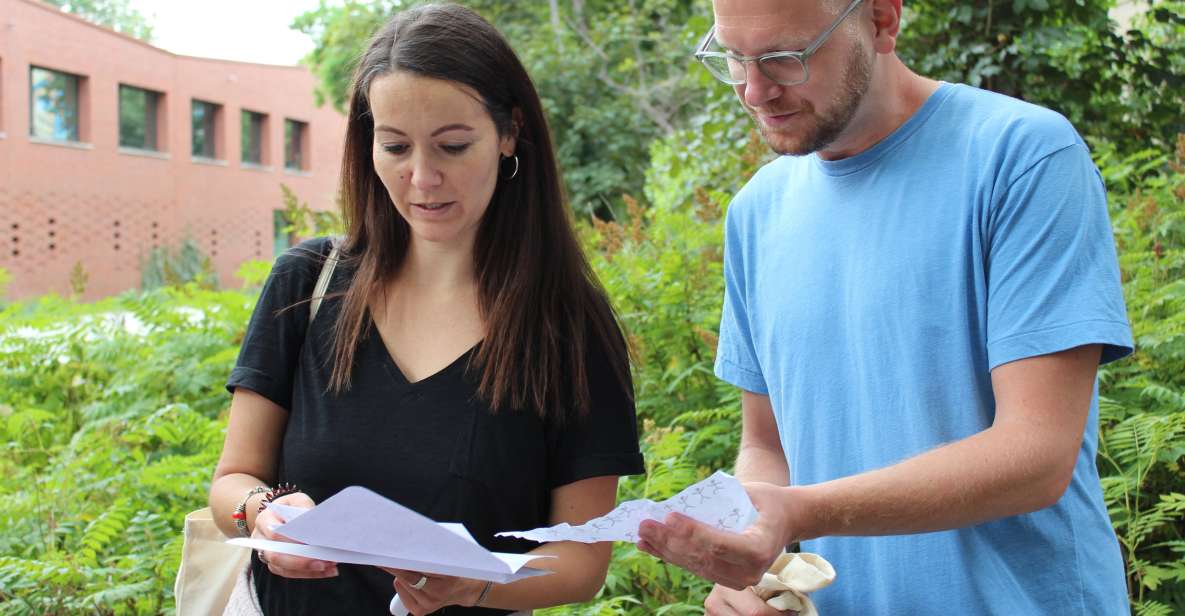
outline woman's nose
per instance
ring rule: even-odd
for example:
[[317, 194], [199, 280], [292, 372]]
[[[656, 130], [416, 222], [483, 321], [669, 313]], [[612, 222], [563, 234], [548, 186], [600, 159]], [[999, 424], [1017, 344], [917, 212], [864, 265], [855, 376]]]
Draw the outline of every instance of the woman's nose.
[[430, 157], [421, 154], [414, 156], [412, 161], [411, 180], [412, 186], [420, 190], [433, 188], [440, 185], [443, 179], [443, 175], [433, 162]]

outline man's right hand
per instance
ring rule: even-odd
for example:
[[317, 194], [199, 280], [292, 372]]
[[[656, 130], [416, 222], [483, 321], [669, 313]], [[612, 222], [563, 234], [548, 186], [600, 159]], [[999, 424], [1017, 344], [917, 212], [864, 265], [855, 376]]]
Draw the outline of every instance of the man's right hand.
[[[300, 579], [318, 579], [338, 576], [337, 563], [268, 551], [259, 551], [259, 557], [267, 566], [270, 572], [281, 577]], [[285, 522], [269, 508], [266, 508], [256, 516], [252, 537], [285, 542], [292, 542], [292, 540], [272, 531], [271, 527]], [[280, 497], [274, 502], [294, 507], [311, 508], [316, 505], [312, 499], [303, 493], [298, 492]]]
[[717, 584], [705, 600], [706, 616], [795, 616], [797, 612], [776, 610], [767, 604], [750, 589], [736, 590]]

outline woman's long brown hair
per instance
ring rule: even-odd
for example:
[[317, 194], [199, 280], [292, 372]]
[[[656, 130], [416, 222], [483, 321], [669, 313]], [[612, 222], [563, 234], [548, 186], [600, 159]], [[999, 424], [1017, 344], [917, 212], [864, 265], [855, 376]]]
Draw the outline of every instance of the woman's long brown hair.
[[524, 67], [502, 36], [478, 14], [458, 5], [423, 5], [398, 14], [377, 33], [360, 61], [353, 84], [341, 178], [343, 215], [347, 231], [342, 250], [344, 264], [356, 270], [335, 325], [331, 391], [349, 389], [356, 347], [371, 324], [367, 308], [406, 259], [411, 229], [396, 210], [372, 163], [374, 125], [368, 94], [374, 79], [398, 71], [462, 84], [479, 94], [500, 135], [517, 133], [518, 174], [510, 180], [501, 176], [476, 236], [474, 251], [480, 309], [486, 334], [471, 368], [480, 371], [479, 395], [494, 409], [532, 409], [542, 416], [573, 409], [583, 416], [591, 404], [585, 360], [590, 343], [601, 346], [627, 395], [632, 398], [627, 345], [605, 295], [581, 251], [564, 198], [550, 135], [539, 98]]

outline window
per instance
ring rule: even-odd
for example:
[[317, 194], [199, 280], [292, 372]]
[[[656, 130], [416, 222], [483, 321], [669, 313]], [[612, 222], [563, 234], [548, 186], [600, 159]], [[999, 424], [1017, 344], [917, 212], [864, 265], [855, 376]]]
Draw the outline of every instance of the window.
[[289, 229], [289, 224], [284, 210], [273, 210], [273, 237], [274, 245], [273, 252], [276, 257], [280, 255], [294, 244], [294, 235]]
[[37, 67], [30, 67], [30, 135], [39, 138], [63, 141], [80, 141], [80, 76]]
[[144, 150], [161, 150], [161, 145], [158, 139], [158, 122], [160, 102], [162, 97], [161, 93], [120, 84], [119, 89], [119, 143], [121, 147], [134, 148]]
[[217, 129], [221, 106], [216, 104], [195, 99], [192, 102], [192, 155], [199, 158], [216, 159], [219, 153], [217, 134]]
[[265, 158], [266, 148], [265, 144], [266, 128], [266, 114], [245, 110], [241, 111], [241, 161], [245, 163], [259, 165], [265, 164]]
[[298, 171], [307, 169], [307, 160], [306, 149], [308, 124], [297, 120], [285, 119], [285, 169]]

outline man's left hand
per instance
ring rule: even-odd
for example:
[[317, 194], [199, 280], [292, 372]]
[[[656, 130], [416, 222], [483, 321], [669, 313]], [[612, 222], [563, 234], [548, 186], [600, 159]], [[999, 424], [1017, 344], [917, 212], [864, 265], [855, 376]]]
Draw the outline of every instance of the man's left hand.
[[765, 483], [745, 483], [744, 487], [758, 512], [758, 518], [740, 534], [719, 530], [680, 514], [672, 513], [662, 522], [644, 520], [639, 529], [639, 549], [688, 570], [698, 576], [737, 591], [756, 584], [788, 544], [798, 539], [807, 517], [805, 504], [790, 496], [789, 489]]

